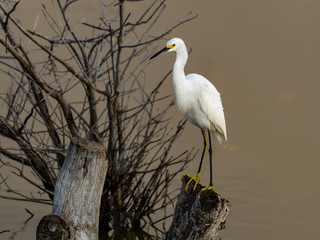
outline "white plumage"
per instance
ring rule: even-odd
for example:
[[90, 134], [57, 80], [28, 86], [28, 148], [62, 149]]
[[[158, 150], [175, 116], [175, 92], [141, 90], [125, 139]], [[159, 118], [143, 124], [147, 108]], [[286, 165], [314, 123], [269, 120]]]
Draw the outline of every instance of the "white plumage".
[[[189, 86], [191, 90], [190, 94], [185, 96], [177, 97], [177, 103], [181, 112], [185, 114], [186, 118], [193, 124], [197, 126], [203, 130], [208, 130], [213, 133], [218, 142], [221, 143], [222, 139], [227, 140], [225, 120], [221, 101], [220, 94], [216, 89], [207, 79], [200, 75], [196, 74], [190, 74], [186, 76], [186, 82]], [[179, 106], [184, 104], [185, 108]], [[186, 101], [180, 104], [179, 101]]]
[[220, 94], [211, 82], [204, 77], [198, 74], [191, 74], [185, 75], [184, 70], [188, 57], [188, 54], [186, 46], [183, 40], [179, 38], [172, 38], [167, 44], [165, 48], [161, 50], [150, 58], [151, 59], [163, 52], [176, 52], [176, 59], [173, 68], [173, 84], [178, 110], [182, 112], [185, 116], [193, 125], [198, 126], [201, 130], [205, 141], [205, 145], [203, 151], [197, 176], [191, 178], [186, 187], [187, 191], [188, 186], [193, 179], [196, 180], [195, 189], [197, 184], [200, 180], [200, 173], [204, 156], [208, 143], [205, 133], [205, 131], [208, 131], [210, 146], [209, 152], [210, 154], [210, 183], [208, 188], [213, 189], [212, 182], [212, 151], [210, 133], [212, 133], [216, 140], [220, 143], [224, 140], [227, 140], [226, 125]]

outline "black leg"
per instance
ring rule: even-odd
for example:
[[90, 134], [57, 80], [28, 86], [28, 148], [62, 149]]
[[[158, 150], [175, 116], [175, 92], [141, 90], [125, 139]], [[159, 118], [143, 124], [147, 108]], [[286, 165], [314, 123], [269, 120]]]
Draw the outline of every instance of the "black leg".
[[213, 176], [212, 161], [212, 155], [213, 151], [212, 147], [211, 136], [210, 131], [208, 131], [209, 139], [209, 148], [210, 164], [210, 181], [209, 186], [213, 186]]
[[201, 158], [200, 163], [197, 174], [196, 176], [191, 176], [187, 174], [183, 175], [182, 178], [187, 175], [190, 179], [186, 185], [185, 190], [186, 192], [188, 189], [188, 187], [190, 183], [194, 180], [195, 180], [195, 184], [193, 189], [195, 190], [197, 185], [200, 181], [200, 175], [202, 167], [205, 154], [206, 150], [207, 150], [208, 142], [207, 138], [204, 131], [203, 130], [201, 131], [203, 136], [204, 142], [204, 146]]
[[[203, 136], [204, 142], [204, 146], [202, 154], [200, 163], [197, 174], [200, 174], [204, 158], [208, 143], [208, 141], [206, 137], [205, 133], [202, 129], [201, 131]], [[210, 135], [209, 136], [210, 138]]]

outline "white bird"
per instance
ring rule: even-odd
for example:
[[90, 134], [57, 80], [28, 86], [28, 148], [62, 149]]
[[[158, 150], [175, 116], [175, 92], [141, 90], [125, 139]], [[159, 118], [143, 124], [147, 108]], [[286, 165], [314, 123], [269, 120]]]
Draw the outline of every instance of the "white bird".
[[205, 132], [207, 131], [209, 138], [210, 170], [210, 181], [209, 186], [203, 189], [210, 189], [214, 190], [213, 186], [212, 171], [212, 146], [210, 133], [212, 133], [216, 140], [220, 143], [224, 140], [227, 141], [226, 124], [220, 94], [211, 82], [204, 77], [198, 74], [191, 74], [185, 75], [184, 70], [188, 57], [188, 54], [186, 46], [183, 40], [179, 38], [174, 38], [167, 42], [167, 46], [152, 56], [150, 59], [152, 59], [164, 52], [176, 52], [176, 59], [173, 68], [173, 84], [178, 110], [184, 114], [188, 121], [189, 121], [194, 125], [200, 128], [204, 139], [204, 146], [198, 171], [196, 176], [187, 175], [191, 178], [186, 186], [185, 191], [187, 191], [189, 184], [195, 179], [194, 191], [197, 185], [200, 181], [200, 175], [205, 154], [208, 144], [208, 140]]

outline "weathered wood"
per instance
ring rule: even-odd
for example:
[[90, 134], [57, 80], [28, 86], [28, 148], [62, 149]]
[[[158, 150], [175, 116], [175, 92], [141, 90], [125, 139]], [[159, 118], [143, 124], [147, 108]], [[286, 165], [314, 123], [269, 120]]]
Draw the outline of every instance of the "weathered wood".
[[37, 239], [64, 240], [74, 240], [74, 232], [73, 230], [66, 221], [59, 216], [57, 215], [50, 214], [43, 217], [38, 225], [37, 230]]
[[[59, 172], [55, 188], [54, 202], [52, 211], [53, 215], [48, 215], [43, 218], [38, 226], [37, 235], [37, 239], [52, 239], [38, 235], [38, 233], [51, 232], [57, 228], [52, 226], [61, 226], [56, 223], [63, 222], [62, 228], [70, 229], [70, 234], [69, 238], [58, 238], [61, 239], [89, 240], [98, 240], [99, 215], [101, 196], [108, 165], [106, 158], [104, 147], [98, 143], [85, 140], [78, 138], [74, 138], [70, 145], [63, 165]], [[61, 219], [58, 222], [57, 218]]]
[[183, 179], [183, 183], [181, 189], [175, 209], [173, 221], [166, 235], [165, 239], [170, 240], [195, 240], [197, 239], [212, 240], [216, 239], [219, 230], [224, 229], [225, 222], [231, 206], [228, 200], [225, 199], [212, 190], [200, 191], [204, 187], [198, 184], [195, 191], [193, 190], [194, 182], [189, 185], [187, 193], [185, 191], [186, 183], [189, 181], [190, 177], [186, 176]]

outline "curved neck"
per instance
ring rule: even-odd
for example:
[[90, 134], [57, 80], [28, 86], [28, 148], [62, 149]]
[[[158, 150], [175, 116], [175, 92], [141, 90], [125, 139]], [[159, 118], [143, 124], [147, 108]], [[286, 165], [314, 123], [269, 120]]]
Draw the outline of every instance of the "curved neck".
[[173, 71], [172, 75], [173, 81], [174, 91], [176, 99], [177, 106], [179, 110], [179, 111], [184, 112], [187, 110], [183, 108], [187, 105], [182, 103], [184, 103], [186, 98], [186, 94], [190, 91], [187, 90], [191, 87], [187, 80], [184, 72], [184, 68], [186, 64], [188, 58], [188, 54], [186, 49], [181, 49], [185, 51], [182, 51], [176, 52], [176, 59], [173, 67]]
[[176, 81], [182, 78], [182, 77], [185, 78], [184, 68], [188, 59], [188, 54], [186, 49], [183, 50], [185, 51], [180, 51], [176, 53], [176, 59], [173, 68], [173, 80]]

